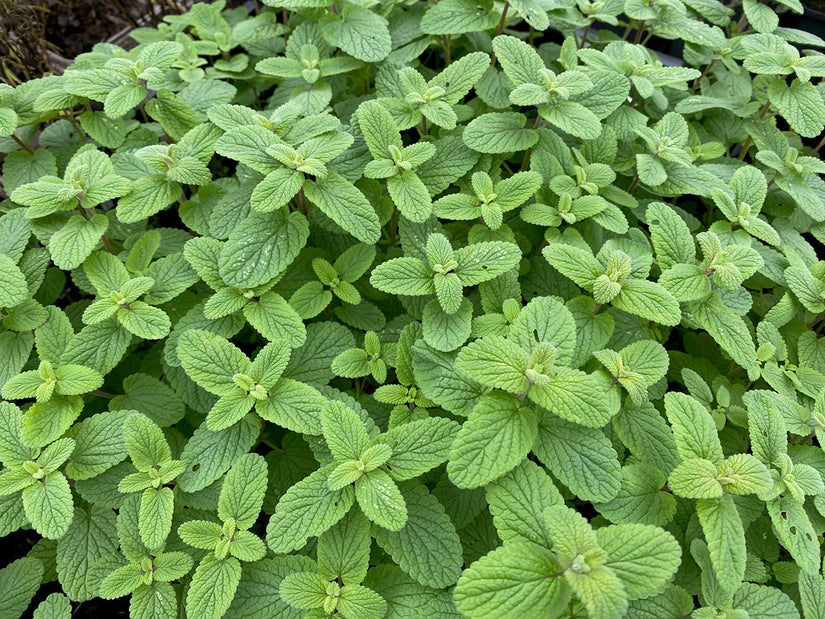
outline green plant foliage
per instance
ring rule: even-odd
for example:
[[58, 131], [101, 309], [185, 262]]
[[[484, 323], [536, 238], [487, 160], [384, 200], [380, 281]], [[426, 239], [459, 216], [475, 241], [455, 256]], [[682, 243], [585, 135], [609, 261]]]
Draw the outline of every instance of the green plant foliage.
[[[803, 13], [798, 1], [723, 3], [716, 0], [594, 1], [494, 0], [267, 0], [231, 10], [220, 0], [133, 31], [130, 51], [102, 42], [60, 74], [0, 88], [0, 533], [10, 550], [0, 569], [0, 617], [69, 618], [104, 600], [136, 619], [393, 618], [825, 618], [822, 541], [825, 527], [825, 188], [820, 148], [825, 144], [825, 40], [779, 24], [782, 12]], [[655, 51], [677, 38], [685, 47], [676, 61]]]

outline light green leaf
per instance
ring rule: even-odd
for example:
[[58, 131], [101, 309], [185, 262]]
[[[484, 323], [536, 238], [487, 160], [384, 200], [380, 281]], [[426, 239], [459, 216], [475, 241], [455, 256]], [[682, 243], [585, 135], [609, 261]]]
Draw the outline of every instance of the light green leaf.
[[473, 409], [468, 420], [464, 423], [451, 448], [447, 471], [451, 481], [460, 488], [471, 488], [483, 486], [517, 466], [527, 455], [536, 439], [537, 429], [537, 417], [533, 410], [521, 407], [519, 401], [515, 396], [495, 391], [483, 397]]
[[241, 577], [241, 566], [239, 561], [233, 557], [221, 560], [212, 555], [207, 555], [199, 564], [193, 576], [186, 598], [186, 610], [188, 618], [220, 619], [229, 607], [233, 599]]

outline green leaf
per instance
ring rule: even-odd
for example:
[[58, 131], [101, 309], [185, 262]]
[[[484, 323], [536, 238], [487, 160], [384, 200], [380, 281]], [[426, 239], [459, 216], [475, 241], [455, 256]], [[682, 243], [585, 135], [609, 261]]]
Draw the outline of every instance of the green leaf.
[[380, 226], [377, 214], [372, 206], [361, 191], [339, 174], [331, 171], [325, 179], [306, 183], [304, 189], [307, 199], [340, 226], [361, 242], [372, 244], [376, 242], [380, 235]]
[[745, 535], [741, 519], [735, 504], [729, 494], [716, 499], [699, 499], [696, 504], [696, 511], [708, 544], [711, 561], [719, 584], [726, 590], [733, 591], [738, 588], [744, 576], [746, 560], [746, 550]]
[[342, 462], [359, 459], [363, 453], [370, 445], [370, 438], [359, 416], [351, 409], [341, 402], [330, 401], [326, 404], [321, 412], [321, 421], [324, 437], [333, 456], [338, 462]]
[[319, 573], [328, 580], [339, 580], [345, 585], [362, 583], [368, 571], [371, 540], [369, 521], [357, 510], [351, 510], [342, 520], [319, 536], [317, 552]]
[[33, 614], [33, 619], [70, 619], [72, 607], [68, 598], [63, 593], [52, 593], [38, 605]]
[[437, 499], [428, 492], [425, 486], [415, 482], [409, 482], [402, 485], [401, 489], [407, 508], [407, 522], [398, 532], [376, 527], [372, 530], [376, 541], [385, 551], [389, 553], [402, 569], [419, 583], [430, 587], [441, 588], [454, 584], [460, 575], [462, 559], [460, 540], [452, 523]]
[[450, 448], [459, 430], [459, 425], [454, 421], [441, 417], [432, 417], [417, 420], [398, 426], [379, 436], [377, 440], [387, 444], [392, 448], [392, 454], [387, 463], [390, 473], [395, 481], [403, 481], [415, 478], [432, 469], [448, 459]]
[[195, 492], [206, 487], [223, 475], [241, 455], [249, 452], [260, 434], [260, 420], [253, 415], [248, 415], [240, 421], [227, 429], [211, 432], [203, 422], [187, 443], [180, 457], [187, 467], [178, 477], [178, 484], [184, 492]]
[[539, 138], [538, 132], [525, 128], [526, 118], [523, 114], [511, 112], [486, 113], [477, 117], [470, 122], [463, 133], [463, 139], [465, 144], [474, 150], [482, 153], [497, 154], [522, 151], [535, 146]]
[[497, 36], [493, 42], [493, 48], [497, 58], [514, 87], [520, 86], [524, 84], [544, 84], [544, 78], [541, 72], [545, 69], [545, 65], [534, 48], [525, 42], [511, 36]]
[[306, 243], [309, 233], [308, 225], [304, 216], [297, 212], [289, 213], [282, 211], [269, 213], [252, 213], [236, 227], [221, 250], [219, 263], [220, 275], [226, 284], [243, 290], [261, 285], [273, 279], [285, 270]]
[[267, 485], [267, 472], [266, 463], [262, 457], [256, 454], [245, 454], [236, 460], [224, 479], [218, 503], [218, 517], [225, 521], [233, 517], [238, 529], [243, 530], [250, 528], [256, 521], [260, 511]]
[[356, 5], [345, 5], [340, 15], [330, 15], [330, 19], [323, 22], [321, 29], [325, 38], [333, 45], [339, 47], [344, 51], [354, 57], [367, 62], [378, 62], [387, 57], [391, 49], [391, 38], [386, 20], [379, 15], [369, 10]]
[[213, 333], [196, 329], [187, 331], [180, 336], [177, 349], [182, 366], [189, 376], [203, 388], [217, 395], [230, 395], [237, 392], [238, 388], [233, 379], [234, 374], [248, 374], [251, 364], [243, 352], [225, 339]]
[[139, 523], [141, 538], [149, 549], [156, 549], [162, 547], [171, 530], [174, 505], [174, 498], [171, 488], [164, 487], [156, 490], [151, 488], [145, 490], [141, 498]]
[[498, 535], [504, 542], [532, 542], [539, 545], [549, 547], [552, 542], [544, 518], [544, 510], [549, 507], [562, 504], [563, 500], [548, 474], [539, 465], [529, 460], [525, 460], [512, 470], [490, 483], [486, 487], [486, 497]]
[[98, 573], [94, 568], [96, 564], [108, 555], [116, 552], [118, 545], [115, 514], [113, 510], [99, 505], [94, 505], [87, 509], [79, 509], [74, 512], [74, 517], [68, 529], [57, 545], [56, 564], [57, 573], [64, 592], [72, 601], [82, 601], [89, 600], [98, 595], [99, 587], [104, 574]]
[[462, 298], [457, 310], [451, 314], [446, 313], [438, 300], [432, 301], [425, 306], [422, 320], [424, 341], [437, 350], [447, 352], [454, 350], [463, 344], [471, 336], [473, 306], [467, 298]]
[[380, 264], [374, 268], [370, 277], [370, 283], [378, 289], [388, 293], [415, 296], [435, 294], [435, 289], [432, 280], [432, 270], [423, 262], [415, 258], [406, 257], [392, 259]]
[[68, 270], [80, 266], [100, 242], [101, 236], [108, 230], [109, 220], [103, 214], [95, 214], [90, 220], [78, 215], [74, 216], [57, 232], [50, 238], [48, 247], [55, 265], [62, 269]]
[[454, 593], [456, 606], [464, 614], [472, 618], [495, 616], [533, 616], [558, 616], [568, 604], [570, 597], [570, 588], [562, 578], [547, 576], [559, 573], [561, 569], [553, 554], [545, 548], [528, 542], [513, 542], [497, 548], [469, 566], [460, 577]]
[[146, 417], [140, 414], [131, 416], [123, 423], [123, 437], [126, 448], [134, 466], [140, 471], [147, 471], [156, 466], [168, 463], [171, 459], [171, 452], [165, 437], [159, 427]]
[[388, 474], [379, 469], [369, 472], [365, 472], [355, 483], [355, 496], [362, 511], [372, 522], [389, 531], [396, 531], [402, 528], [407, 521], [408, 514], [404, 499], [397, 485]]
[[337, 607], [341, 615], [348, 618], [380, 619], [385, 616], [387, 608], [387, 602], [373, 591], [365, 587], [358, 585], [345, 585], [340, 592], [340, 598]]
[[576, 137], [584, 139], [595, 139], [601, 134], [601, 124], [598, 117], [584, 105], [571, 101], [560, 101], [549, 105], [545, 105], [539, 108], [540, 116], [556, 127]]
[[707, 299], [700, 303], [692, 304], [690, 308], [700, 326], [706, 329], [713, 339], [741, 366], [746, 369], [750, 368], [756, 364], [756, 352], [752, 337], [743, 319], [727, 308], [717, 294], [711, 294]]
[[533, 451], [542, 463], [557, 476], [559, 480], [581, 498], [593, 501], [609, 501], [618, 493], [621, 483], [621, 470], [617, 455], [610, 442], [601, 431], [587, 428], [557, 419], [549, 418], [541, 418]]
[[337, 523], [348, 512], [355, 500], [355, 493], [350, 485], [335, 491], [330, 490], [327, 480], [331, 467], [326, 467], [316, 471], [290, 488], [280, 499], [267, 527], [267, 544], [275, 553], [285, 553], [303, 547], [309, 537], [319, 535]]
[[31, 557], [22, 557], [10, 563], [0, 571], [0, 615], [7, 617], [21, 617], [40, 586], [44, 570], [43, 564], [39, 559]]
[[13, 307], [23, 302], [28, 297], [28, 288], [25, 277], [16, 264], [8, 257], [4, 254], [0, 253], [0, 271], [3, 273], [0, 276], [0, 306], [5, 307]]
[[713, 420], [709, 412], [696, 400], [687, 394], [672, 392], [665, 395], [665, 410], [672, 427], [677, 449], [682, 459], [699, 458], [705, 459], [718, 466], [722, 463], [723, 457], [722, 449]]
[[128, 307], [123, 307], [118, 310], [116, 315], [121, 324], [131, 333], [144, 339], [153, 340], [160, 340], [170, 333], [171, 322], [167, 314], [159, 308], [154, 307], [142, 301], [133, 301]]
[[640, 279], [627, 279], [622, 283], [620, 293], [610, 302], [617, 308], [655, 322], [670, 326], [677, 325], [681, 319], [681, 313], [678, 300], [662, 286], [656, 283]]
[[611, 390], [611, 383], [609, 377], [602, 373], [587, 374], [582, 371], [564, 368], [559, 368], [551, 371], [547, 384], [534, 383], [526, 394], [528, 398], [543, 408], [566, 420], [589, 427], [598, 428], [604, 426], [619, 409], [619, 400], [615, 390]]
[[793, 80], [789, 86], [782, 80], [770, 81], [767, 91], [767, 95], [772, 104], [776, 107], [794, 131], [805, 137], [817, 137], [825, 127], [825, 103], [813, 84], [804, 82], [798, 79]]
[[130, 193], [118, 201], [117, 214], [118, 219], [124, 223], [135, 223], [147, 218], [166, 208], [181, 196], [180, 186], [174, 182], [166, 180], [162, 175], [151, 175], [138, 178], [134, 183]]
[[187, 593], [185, 605], [188, 617], [220, 619], [229, 607], [233, 599], [241, 577], [241, 566], [239, 561], [232, 557], [221, 560], [216, 558], [212, 555], [207, 555], [198, 565]]
[[717, 478], [717, 467], [713, 462], [700, 458], [691, 458], [681, 462], [672, 472], [668, 480], [669, 487], [675, 495], [693, 499], [713, 499], [721, 497], [724, 491], [721, 483]]
[[322, 427], [319, 411], [327, 401], [314, 387], [289, 379], [280, 379], [274, 387], [268, 390], [268, 399], [257, 402], [256, 411], [263, 419], [294, 431], [314, 435], [322, 434]]
[[537, 429], [537, 416], [531, 409], [521, 407], [518, 399], [514, 396], [498, 392], [492, 392], [482, 398], [472, 411], [468, 420], [464, 423], [451, 448], [447, 471], [452, 482], [459, 487], [468, 488], [483, 486], [517, 466], [527, 455], [536, 439]]
[[96, 414], [75, 425], [68, 431], [67, 436], [73, 439], [75, 443], [74, 450], [66, 466], [66, 474], [71, 478], [77, 480], [89, 479], [97, 476], [123, 460], [127, 454], [126, 445], [123, 436], [123, 429], [124, 421], [128, 413], [124, 411], [114, 411]]
[[421, 21], [421, 31], [427, 34], [450, 35], [489, 29], [495, 26], [499, 18], [497, 14], [489, 9], [487, 3], [480, 5], [472, 0], [444, 0], [445, 4], [441, 6], [435, 5], [428, 7]]
[[621, 580], [629, 599], [644, 598], [658, 591], [668, 582], [679, 566], [681, 557], [681, 548], [671, 534], [657, 527], [639, 524], [630, 524], [605, 527], [595, 530], [599, 546], [607, 553], [608, 559], [606, 564]]

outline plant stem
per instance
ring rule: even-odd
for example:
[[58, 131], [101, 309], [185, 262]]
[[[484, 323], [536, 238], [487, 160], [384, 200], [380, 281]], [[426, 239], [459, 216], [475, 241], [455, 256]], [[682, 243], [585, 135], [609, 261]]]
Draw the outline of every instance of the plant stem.
[[306, 215], [307, 211], [303, 189], [302, 187], [299, 191], [297, 196], [298, 200], [298, 209], [302, 214]]
[[428, 130], [427, 121], [426, 117], [422, 114], [421, 130], [422, 136], [424, 136], [428, 135]]
[[746, 140], [742, 145], [742, 149], [738, 156], [739, 161], [744, 160], [744, 159], [750, 146], [752, 142], [752, 139], [749, 135]]
[[631, 184], [627, 189], [627, 193], [632, 194], [638, 185], [639, 181], [638, 171], [636, 171], [633, 180]]
[[23, 149], [27, 152], [31, 154], [35, 152], [30, 146], [26, 144], [15, 135], [13, 133], [10, 137]]
[[713, 66], [717, 63], [718, 59], [713, 59], [705, 68], [701, 75], [693, 82], [692, 87], [693, 89], [697, 88], [702, 78], [706, 77]]
[[820, 150], [825, 144], [825, 136], [824, 134], [822, 138], [820, 141], [810, 154], [812, 156], [818, 153]]
[[501, 17], [499, 23], [497, 27], [496, 36], [501, 35], [503, 31], [506, 19], [509, 8], [509, 0], [507, 0], [504, 5]]
[[451, 35], [443, 35], [443, 41], [445, 49], [445, 66], [449, 66], [451, 63]]
[[588, 34], [593, 22], [591, 20], [585, 27], [583, 31], [582, 35], [578, 48], [582, 49], [586, 43]]
[[645, 21], [643, 20], [640, 24], [633, 41], [634, 44], [639, 44], [641, 40], [642, 35], [644, 32], [646, 28]]
[[95, 390], [89, 393], [92, 395], [103, 398], [108, 399], [114, 399], [117, 395], [98, 390]]

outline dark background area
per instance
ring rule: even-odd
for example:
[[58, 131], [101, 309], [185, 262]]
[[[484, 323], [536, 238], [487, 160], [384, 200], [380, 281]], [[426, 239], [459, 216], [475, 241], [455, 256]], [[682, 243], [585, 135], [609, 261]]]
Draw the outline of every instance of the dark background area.
[[[0, 81], [14, 85], [50, 73], [60, 73], [79, 54], [90, 50], [95, 43], [108, 42], [128, 47], [134, 43], [127, 35], [132, 28], [156, 25], [166, 15], [184, 13], [196, 0], [0, 0]], [[806, 7], [806, 14], [801, 16], [788, 12], [781, 15], [781, 25], [806, 30], [825, 38], [825, 0], [810, 0], [803, 3]], [[243, 0], [231, 0], [226, 4], [231, 7], [243, 4]], [[680, 50], [659, 49], [678, 57]]]

